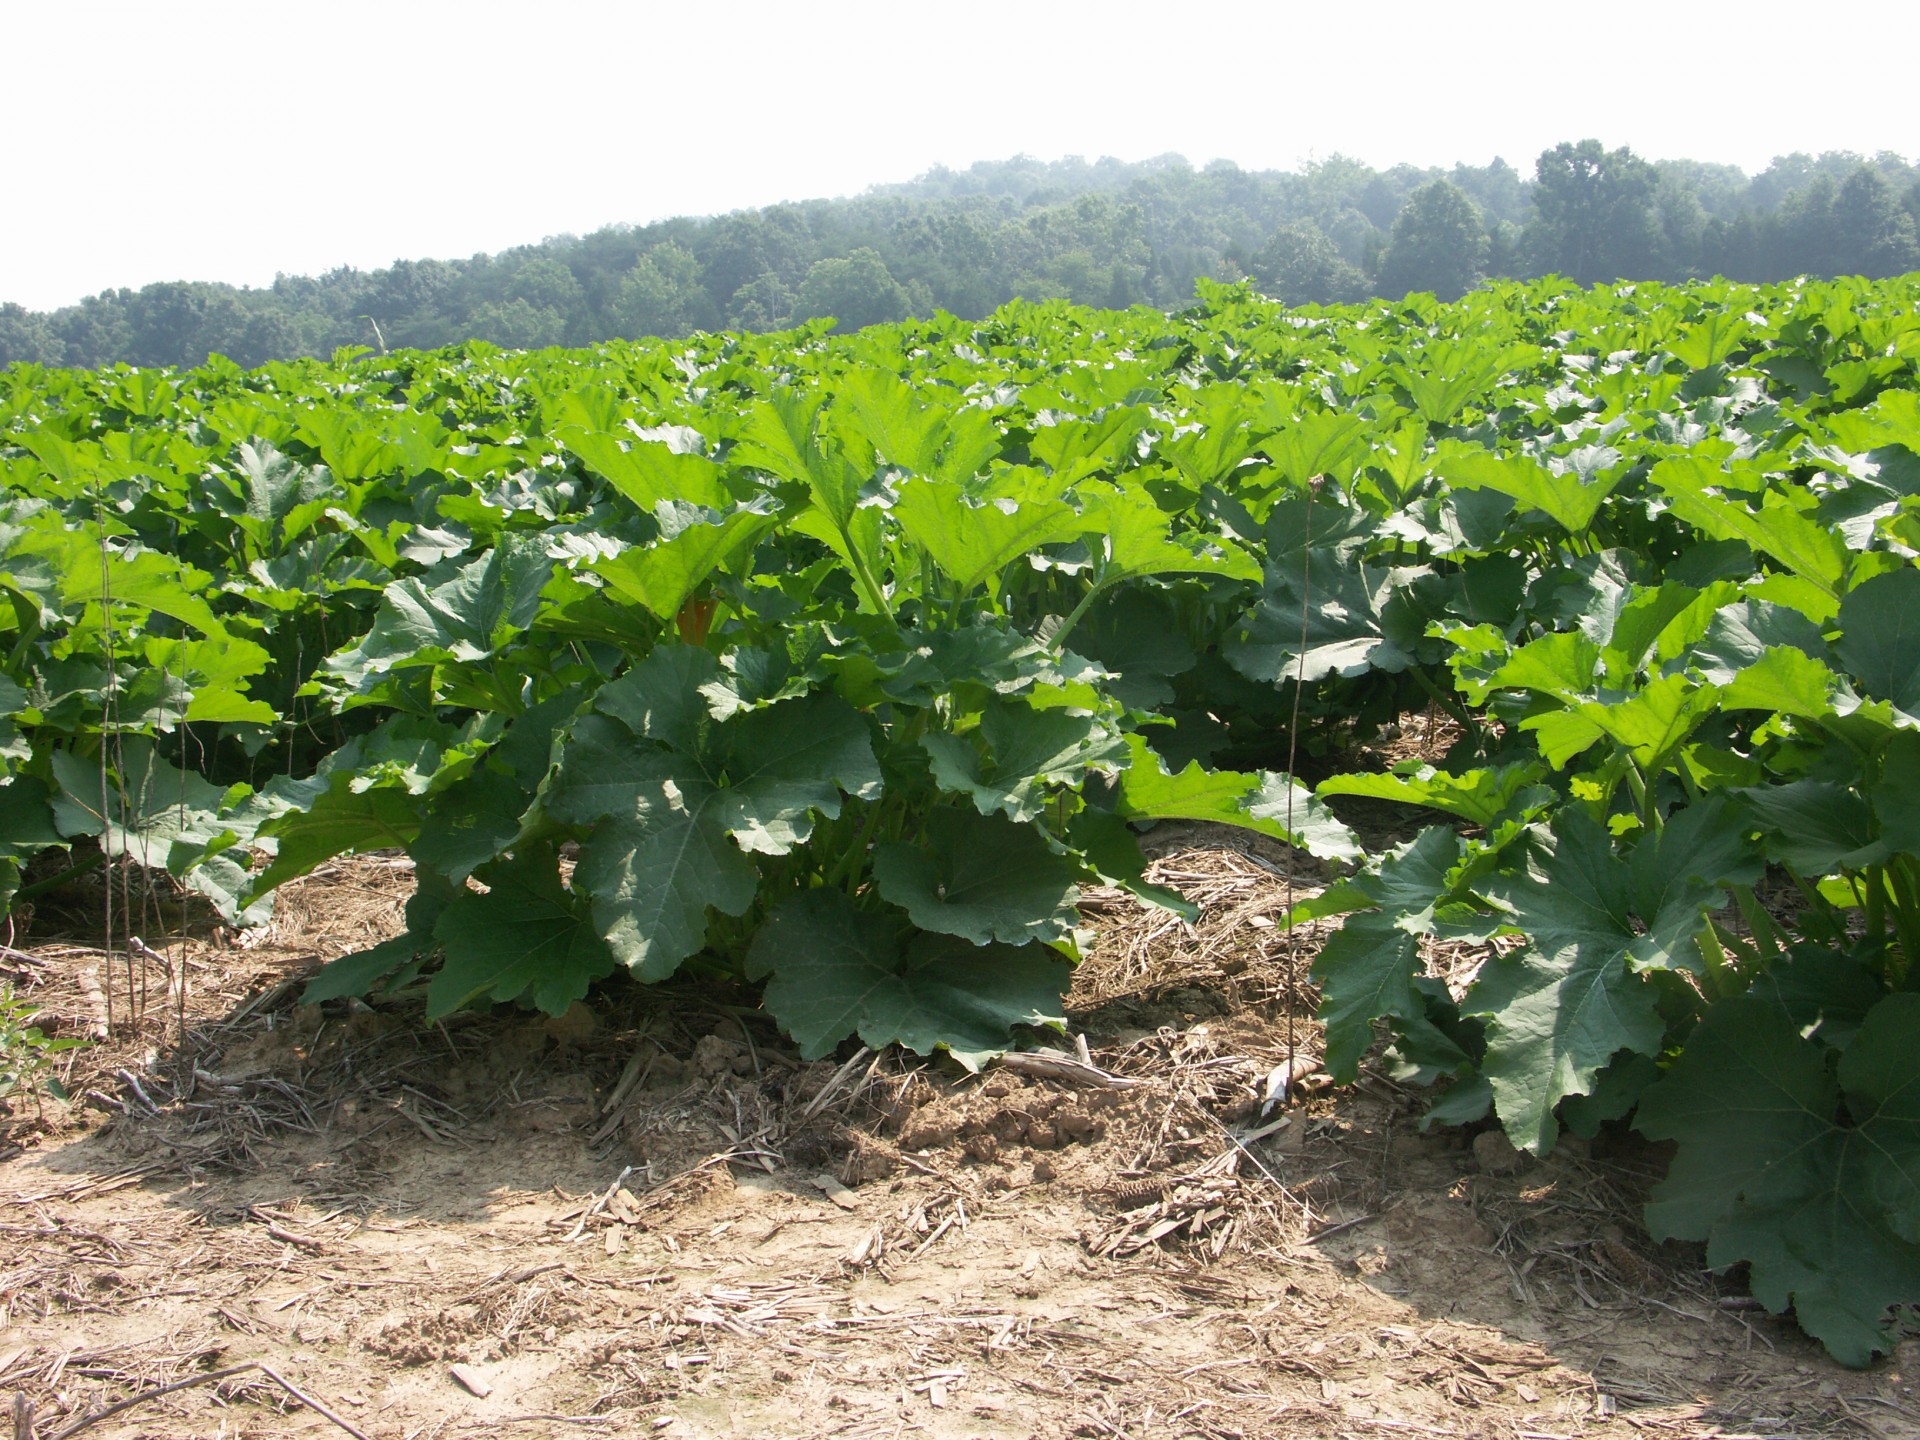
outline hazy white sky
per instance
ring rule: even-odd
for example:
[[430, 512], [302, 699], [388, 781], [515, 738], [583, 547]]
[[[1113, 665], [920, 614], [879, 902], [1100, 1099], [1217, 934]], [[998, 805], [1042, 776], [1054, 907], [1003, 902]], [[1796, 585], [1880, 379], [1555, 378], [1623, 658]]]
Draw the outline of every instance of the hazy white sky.
[[1377, 165], [1483, 163], [1500, 154], [1527, 174], [1540, 149], [1589, 135], [1653, 158], [1683, 156], [1762, 169], [1776, 153], [1840, 149], [1920, 153], [1912, 80], [1920, 4], [1778, 5], [1753, 0], [1439, 3], [1391, 0], [1170, 3], [909, 3], [485, 0], [176, 0], [136, 4], [1, 0], [0, 298], [47, 309], [108, 288], [176, 278], [267, 284], [275, 275], [495, 250], [566, 232], [829, 195], [1017, 153], [1141, 159], [1169, 152], [1284, 170], [1340, 152]]

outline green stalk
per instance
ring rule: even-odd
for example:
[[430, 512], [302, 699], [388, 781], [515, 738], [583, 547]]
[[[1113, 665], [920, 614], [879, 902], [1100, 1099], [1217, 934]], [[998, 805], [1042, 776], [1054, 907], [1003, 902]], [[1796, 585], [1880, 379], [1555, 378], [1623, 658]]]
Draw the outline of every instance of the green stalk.
[[[1911, 988], [1920, 976], [1920, 864], [1911, 853], [1896, 855], [1887, 870], [1895, 898], [1891, 918], [1901, 951], [1905, 982]], [[1894, 977], [1890, 966], [1886, 975], [1890, 982]]]
[[6, 592], [21, 626], [21, 635], [9, 655], [7, 665], [8, 670], [15, 673], [23, 673], [24, 660], [31, 645], [41, 632], [41, 617], [37, 606], [21, 593], [9, 587]]
[[1697, 943], [1707, 967], [1707, 977], [1713, 988], [1712, 998], [1724, 998], [1741, 993], [1746, 987], [1748, 978], [1742, 974], [1740, 963], [1744, 950], [1757, 960], [1758, 953], [1722, 931], [1717, 922], [1709, 917]]
[[1868, 936], [1877, 941], [1885, 939], [1887, 925], [1886, 902], [1889, 876], [1884, 865], [1876, 863], [1866, 867], [1863, 878], [1865, 922]]
[[1657, 836], [1661, 829], [1660, 818], [1650, 803], [1650, 791], [1644, 776], [1630, 754], [1622, 750], [1620, 754], [1624, 762], [1623, 775], [1635, 802], [1637, 812], [1649, 833]]
[[876, 613], [892, 619], [894, 612], [885, 599], [883, 592], [848, 530], [843, 528], [840, 532], [855, 573], [856, 579]]
[[1062, 648], [1067, 637], [1079, 623], [1095, 601], [1107, 587], [1107, 582], [1103, 580], [1095, 583], [1064, 620], [1052, 638], [1051, 646], [1057, 653]]
[[20, 888], [14, 892], [11, 902], [15, 904], [32, 900], [41, 895], [53, 892], [73, 880], [100, 867], [107, 859], [104, 849], [92, 852], [54, 875]]
[[1750, 886], [1738, 885], [1729, 887], [1753, 937], [1753, 947], [1765, 965], [1781, 959], [1782, 949], [1778, 930], [1771, 917], [1760, 903]]
[[858, 888], [857, 881], [864, 871], [864, 863], [869, 843], [890, 797], [884, 797], [870, 805], [851, 844], [845, 847], [824, 880], [826, 888], [845, 887], [851, 896]]
[[1481, 734], [1473, 713], [1460, 704], [1456, 696], [1439, 688], [1421, 666], [1411, 666], [1408, 672], [1429, 697], [1459, 723], [1471, 735], [1475, 736], [1477, 749]]
[[1701, 792], [1691, 777], [1684, 762], [1671, 766], [1677, 776], [1690, 805], [1700, 802]]

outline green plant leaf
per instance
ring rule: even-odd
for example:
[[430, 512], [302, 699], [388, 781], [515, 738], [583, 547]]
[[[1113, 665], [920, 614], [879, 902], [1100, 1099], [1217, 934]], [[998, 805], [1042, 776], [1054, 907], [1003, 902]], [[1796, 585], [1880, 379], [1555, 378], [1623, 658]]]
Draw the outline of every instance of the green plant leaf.
[[[44, 849], [64, 845], [66, 836], [55, 825], [50, 792], [44, 783], [31, 775], [18, 775], [0, 785], [0, 854], [23, 859]], [[93, 812], [87, 812], [86, 821], [92, 824]]]
[[96, 835], [109, 855], [127, 857], [150, 868], [165, 868], [208, 899], [230, 924], [261, 924], [272, 911], [263, 897], [265, 887], [252, 882], [232, 851], [255, 835], [255, 823], [242, 803], [246, 787], [224, 792], [197, 774], [180, 771], [161, 756], [153, 739], [137, 736], [120, 740], [106, 781], [105, 812], [101, 810], [103, 781], [98, 758], [85, 759], [65, 749], [53, 752], [49, 763], [59, 787], [50, 799], [53, 818], [63, 836]]
[[1726, 904], [1725, 885], [1755, 885], [1765, 872], [1761, 856], [1735, 804], [1722, 794], [1715, 794], [1670, 813], [1657, 836], [1642, 837], [1628, 864], [1632, 912], [1640, 932], [1627, 947], [1628, 964], [1636, 970], [1699, 969], [1695, 942], [1709, 913]]
[[389, 938], [367, 948], [342, 955], [324, 965], [301, 992], [301, 1003], [317, 1005], [329, 1000], [370, 995], [390, 976], [417, 958], [422, 948], [419, 938], [410, 931]]
[[351, 481], [390, 475], [404, 481], [442, 469], [448, 460], [445, 447], [453, 437], [431, 415], [379, 406], [370, 407], [321, 405], [303, 408], [299, 421], [301, 434], [319, 450], [336, 476]]
[[751, 545], [775, 523], [775, 518], [761, 507], [741, 507], [725, 514], [682, 502], [663, 502], [654, 512], [661, 523], [661, 536], [655, 543], [595, 559], [586, 567], [603, 578], [616, 593], [642, 605], [662, 621], [672, 621], [688, 598], [719, 568], [730, 563], [735, 555]]
[[1611, 684], [1622, 689], [1632, 689], [1641, 671], [1656, 661], [1670, 660], [1684, 653], [1706, 634], [1718, 611], [1737, 597], [1738, 587], [1723, 581], [1706, 592], [1678, 583], [1668, 583], [1635, 592], [1614, 615], [1603, 653], [1603, 666]]
[[699, 688], [719, 677], [717, 661], [694, 646], [663, 646], [595, 698], [600, 712], [576, 720], [544, 797], [545, 810], [556, 821], [596, 826], [582, 848], [573, 883], [593, 896], [594, 915], [619, 958], [645, 980], [665, 978], [704, 943], [709, 906], [731, 916], [744, 913], [757, 890], [758, 876], [741, 851], [783, 855], [811, 835], [814, 813], [838, 816], [843, 794], [877, 795], [881, 779], [865, 719], [836, 697], [819, 692], [714, 723]]
[[1036, 827], [960, 809], [938, 808], [929, 815], [925, 827], [925, 845], [902, 841], [875, 847], [873, 877], [881, 897], [903, 909], [920, 929], [958, 936], [978, 946], [997, 941], [1013, 944], [1064, 939], [1075, 927], [1078, 867], [1052, 850]]
[[1839, 620], [1843, 634], [1833, 647], [1835, 655], [1869, 696], [1891, 703], [1911, 725], [1920, 726], [1920, 571], [1910, 567], [1868, 579], [1847, 593], [1840, 603]]
[[1450, 424], [1470, 400], [1477, 398], [1501, 376], [1530, 358], [1528, 347], [1489, 344], [1479, 335], [1434, 341], [1419, 350], [1417, 363], [1391, 366], [1395, 379], [1406, 389], [1420, 415], [1435, 424]]
[[1170, 679], [1194, 668], [1199, 654], [1181, 630], [1177, 612], [1164, 593], [1131, 587], [1110, 588], [1090, 609], [1070, 638], [1072, 652], [1090, 658], [1115, 676], [1107, 685], [1116, 700], [1131, 709], [1154, 711], [1163, 706], [1175, 696]]
[[1818, 720], [1833, 713], [1838, 678], [1828, 666], [1795, 646], [1769, 646], [1752, 664], [1734, 674], [1721, 691], [1718, 705], [1725, 710], [1754, 709]]
[[1016, 559], [1042, 547], [1077, 537], [1084, 527], [1080, 515], [1062, 498], [1052, 477], [1040, 469], [1010, 468], [1001, 470], [986, 487], [968, 487], [958, 483], [913, 477], [901, 483], [891, 512], [911, 541], [925, 549], [935, 564], [965, 592], [980, 586]]
[[1635, 1108], [1640, 1098], [1661, 1075], [1660, 1066], [1651, 1056], [1623, 1050], [1599, 1074], [1589, 1093], [1565, 1097], [1561, 1105], [1561, 1117], [1570, 1132], [1584, 1139], [1593, 1139], [1604, 1124], [1624, 1118]]
[[[1414, 657], [1389, 629], [1385, 612], [1399, 591], [1400, 577], [1386, 568], [1365, 565], [1361, 553], [1373, 521], [1366, 513], [1348, 514], [1301, 499], [1276, 504], [1266, 524], [1267, 552], [1260, 598], [1225, 644], [1229, 662], [1248, 678], [1274, 684], [1317, 681], [1328, 675], [1357, 676], [1375, 669], [1397, 674], [1413, 663]], [[1307, 545], [1307, 520], [1313, 524], [1311, 548]]]
[[1560, 631], [1549, 634], [1516, 649], [1490, 677], [1492, 686], [1532, 690], [1571, 702], [1593, 692], [1602, 658], [1601, 646], [1580, 631]]
[[1305, 489], [1315, 477], [1324, 475], [1343, 476], [1363, 464], [1373, 440], [1365, 416], [1346, 410], [1313, 410], [1276, 427], [1259, 445], [1278, 471], [1295, 489]]
[[1491, 827], [1520, 807], [1546, 799], [1548, 792], [1535, 788], [1544, 775], [1539, 765], [1529, 762], [1516, 762], [1490, 769], [1472, 769], [1455, 776], [1423, 762], [1386, 773], [1336, 775], [1316, 786], [1315, 796], [1363, 796], [1440, 810], [1480, 826]]
[[[1142, 737], [1132, 733], [1125, 738], [1132, 758], [1119, 786], [1115, 812], [1130, 820], [1173, 819], [1217, 822], [1248, 829], [1302, 848], [1320, 859], [1357, 860], [1363, 852], [1354, 835], [1313, 794], [1281, 774], [1208, 771], [1195, 762], [1171, 775]], [[1290, 798], [1293, 827], [1287, 825]]]
[[1243, 396], [1234, 388], [1219, 386], [1200, 390], [1190, 398], [1191, 408], [1174, 434], [1157, 437], [1157, 454], [1175, 468], [1195, 491], [1210, 485], [1225, 485], [1244, 461], [1262, 441], [1248, 420]]
[[1140, 432], [1150, 423], [1151, 413], [1145, 406], [1112, 405], [1085, 417], [1071, 417], [1058, 412], [1043, 412], [1038, 416], [1028, 453], [1059, 476], [1101, 469], [1109, 471], [1124, 468], [1125, 460], [1135, 449]]
[[879, 797], [882, 782], [867, 721], [843, 701], [824, 693], [813, 693], [739, 716], [718, 730], [725, 749], [726, 788], [721, 821], [743, 849], [771, 855], [784, 854], [811, 835], [811, 812], [832, 817], [839, 815], [841, 791], [867, 800]]
[[533, 798], [512, 775], [485, 765], [434, 798], [409, 851], [418, 864], [459, 882], [503, 853], [521, 831], [522, 819]]
[[406, 977], [420, 966], [424, 953], [438, 949], [433, 929], [451, 902], [460, 895], [470, 893], [463, 884], [458, 887], [429, 870], [416, 870], [416, 889], [405, 905], [406, 928], [402, 932], [366, 949], [342, 955], [317, 971], [302, 993], [302, 1004], [316, 1004], [332, 999], [366, 995]]
[[1663, 1081], [1642, 1097], [1637, 1126], [1652, 1139], [1677, 1141], [1675, 1162], [1647, 1206], [1646, 1221], [1655, 1237], [1706, 1240], [1711, 1265], [1749, 1264], [1752, 1293], [1776, 1314], [1792, 1306], [1799, 1324], [1841, 1363], [1860, 1368], [1896, 1342], [1887, 1310], [1920, 1302], [1920, 1046], [1920, 994], [1896, 994], [1875, 1005], [1841, 1059], [1836, 1083], [1821, 1043], [1803, 1038], [1793, 1020], [1765, 999], [1737, 996], [1712, 1007]]
[[150, 868], [164, 867], [171, 847], [181, 840], [205, 846], [229, 828], [218, 823], [227, 793], [198, 776], [169, 765], [148, 737], [129, 737], [119, 742], [118, 755], [83, 757], [67, 749], [55, 750], [49, 760], [58, 788], [52, 799], [53, 816], [62, 836], [100, 836], [110, 857], [126, 856]]
[[1557, 473], [1529, 457], [1497, 454], [1462, 442], [1448, 441], [1439, 446], [1431, 464], [1456, 490], [1490, 489], [1509, 496], [1524, 507], [1544, 512], [1572, 534], [1586, 532], [1601, 504], [1626, 472], [1621, 467], [1584, 482], [1576, 469]]
[[1070, 821], [1069, 841], [1104, 880], [1121, 886], [1146, 903], [1171, 911], [1190, 924], [1198, 919], [1200, 908], [1171, 887], [1148, 883], [1146, 879], [1147, 861], [1129, 824], [1109, 810], [1088, 805]]
[[1459, 838], [1443, 826], [1432, 826], [1382, 859], [1377, 868], [1348, 882], [1373, 908], [1356, 910], [1325, 942], [1311, 972], [1322, 993], [1320, 1016], [1326, 1028], [1326, 1067], [1338, 1083], [1352, 1083], [1360, 1060], [1373, 1041], [1373, 1021], [1384, 1016], [1410, 1022], [1425, 1020], [1426, 1004], [1413, 985], [1421, 966], [1420, 939], [1435, 930], [1435, 911], [1450, 889], [1448, 877], [1462, 850]]
[[1544, 712], [1521, 720], [1521, 728], [1531, 733], [1542, 756], [1556, 770], [1564, 767], [1570, 760], [1601, 740], [1605, 734], [1592, 719], [1578, 710]]
[[594, 697], [593, 708], [621, 721], [636, 735], [690, 755], [704, 749], [713, 718], [710, 703], [702, 693], [705, 687], [721, 682], [721, 663], [703, 647], [680, 644], [665, 644], [656, 646], [626, 674], [602, 687]]
[[1612, 703], [1582, 702], [1575, 712], [1629, 751], [1643, 770], [1657, 771], [1678, 746], [1682, 744], [1718, 706], [1719, 688], [1696, 683], [1681, 674], [1656, 678], [1636, 694]]
[[1870, 1010], [1886, 995], [1886, 988], [1863, 957], [1819, 943], [1803, 941], [1795, 944], [1756, 977], [1748, 993], [1782, 1012], [1804, 1038], [1816, 1038], [1825, 1046], [1842, 1050], [1853, 1041]]
[[1738, 674], [1763, 660], [1769, 650], [1782, 647], [1796, 649], [1809, 658], [1820, 659], [1829, 651], [1821, 627], [1797, 610], [1750, 597], [1722, 608], [1715, 616], [1704, 639], [1693, 646], [1689, 658], [1692, 665], [1710, 682], [1728, 686]]
[[225, 483], [206, 487], [210, 500], [224, 512], [235, 517], [249, 538], [262, 550], [277, 553], [318, 519], [339, 498], [332, 473], [324, 466], [307, 467], [280, 451], [271, 441], [257, 438], [234, 447], [230, 471], [211, 473]]
[[642, 438], [637, 430], [624, 437], [579, 425], [563, 425], [555, 429], [553, 437], [642, 511], [650, 514], [661, 502], [685, 502], [718, 510], [729, 508], [731, 498], [725, 488], [720, 467], [705, 456], [667, 440]]
[[250, 900], [261, 897], [287, 881], [306, 874], [326, 860], [348, 853], [407, 848], [420, 832], [420, 801], [403, 787], [388, 785], [357, 789], [355, 772], [348, 766], [324, 776], [324, 786], [303, 807], [277, 813], [260, 825], [259, 836], [276, 842], [276, 854], [267, 868], [253, 876], [244, 894]]
[[1001, 446], [997, 428], [977, 409], [928, 402], [917, 390], [889, 368], [862, 364], [837, 377], [830, 427], [849, 453], [870, 469], [891, 465], [913, 474], [963, 482], [975, 474]]
[[461, 567], [450, 580], [430, 587], [423, 577], [406, 577], [386, 587], [379, 612], [364, 639], [328, 659], [327, 669], [364, 691], [389, 670], [433, 665], [445, 660], [480, 661], [533, 623], [541, 608], [541, 592], [555, 568], [542, 537], [505, 535], [493, 550]]
[[1748, 788], [1738, 793], [1763, 830], [1763, 840], [1769, 856], [1802, 876], [1822, 876], [1841, 869], [1858, 870], [1885, 860], [1891, 852], [1879, 834], [1869, 803], [1853, 788], [1829, 781], [1803, 780], [1783, 784]]
[[1544, 1155], [1559, 1133], [1553, 1109], [1565, 1096], [1589, 1093], [1598, 1073], [1622, 1049], [1657, 1056], [1665, 1034], [1655, 991], [1637, 971], [1699, 966], [1693, 940], [1725, 895], [1718, 886], [1757, 874], [1750, 850], [1721, 803], [1682, 810], [1624, 866], [1604, 828], [1581, 810], [1562, 812], [1530, 858], [1526, 871], [1492, 888], [1530, 940], [1525, 951], [1487, 961], [1462, 1006], [1463, 1013], [1483, 1017], [1488, 1023], [1488, 1049], [1482, 1068], [1492, 1085], [1499, 1116], [1513, 1144]]
[[802, 391], [779, 385], [767, 399], [755, 401], [741, 417], [733, 434], [732, 462], [766, 471], [775, 477], [807, 486], [812, 468], [820, 463], [820, 453], [815, 439], [826, 395], [818, 391]]
[[769, 977], [764, 1004], [801, 1046], [803, 1057], [817, 1060], [850, 1035], [875, 1048], [897, 1043], [925, 1055], [944, 1047], [972, 1069], [1008, 1046], [1013, 1025], [1061, 1026], [1060, 1001], [1072, 969], [1046, 945], [973, 945], [946, 935], [919, 933], [898, 911], [862, 912], [840, 891], [814, 890], [782, 903], [756, 937], [747, 958], [749, 978]]
[[1666, 349], [1691, 369], [1702, 370], [1724, 363], [1738, 351], [1751, 333], [1751, 327], [1744, 318], [1725, 310], [1716, 309], [1708, 312], [1699, 322], [1689, 326], [1666, 342]]
[[1842, 593], [1850, 559], [1846, 542], [1839, 533], [1792, 508], [1778, 492], [1768, 492], [1762, 508], [1756, 512], [1743, 502], [1714, 495], [1709, 487], [1726, 486], [1733, 477], [1712, 462], [1695, 456], [1661, 460], [1651, 471], [1651, 482], [1667, 492], [1673, 513], [1711, 538], [1740, 540], [1756, 551], [1771, 555], [1800, 578], [1837, 599]]
[[1891, 736], [1881, 756], [1880, 772], [1869, 793], [1882, 838], [1892, 850], [1920, 856], [1920, 807], [1913, 802], [1920, 793], [1920, 731], [1902, 730]]
[[482, 997], [506, 1003], [526, 997], [546, 1014], [559, 1015], [616, 967], [614, 954], [598, 933], [583, 904], [563, 887], [551, 847], [532, 847], [529, 853], [483, 871], [487, 893], [458, 893], [440, 916], [432, 932], [445, 950], [445, 961], [427, 989], [427, 1018], [438, 1019]]
[[960, 735], [937, 731], [922, 738], [921, 744], [931, 758], [933, 778], [945, 791], [968, 796], [982, 815], [1001, 813], [1019, 823], [1038, 818], [1058, 787], [1078, 787], [1090, 770], [1114, 771], [1127, 762], [1130, 753], [1122, 735], [1100, 717], [1067, 709], [1038, 709], [1024, 701], [995, 699], [988, 702], [975, 729]]
[[1082, 488], [1087, 500], [1082, 522], [1092, 548], [1105, 557], [1099, 575], [1105, 585], [1145, 575], [1207, 574], [1258, 583], [1262, 575], [1260, 564], [1242, 549], [1217, 535], [1173, 535], [1170, 518], [1144, 489], [1091, 485]]
[[[160, 613], [213, 637], [228, 633], [204, 597], [212, 578], [206, 573], [152, 549], [104, 546], [97, 537], [53, 525], [42, 525], [22, 534], [9, 547], [9, 567], [20, 582], [46, 581], [54, 605], [91, 628], [98, 628], [101, 601]], [[45, 567], [43, 575], [28, 575], [26, 561]]]
[[705, 943], [708, 907], [729, 915], [744, 914], [758, 887], [757, 874], [722, 825], [720, 791], [674, 753], [636, 747], [629, 733], [607, 717], [591, 716], [577, 722], [546, 800], [547, 813], [562, 821], [599, 824], [581, 848], [572, 883], [592, 896], [594, 919], [619, 960], [647, 982], [666, 978]]

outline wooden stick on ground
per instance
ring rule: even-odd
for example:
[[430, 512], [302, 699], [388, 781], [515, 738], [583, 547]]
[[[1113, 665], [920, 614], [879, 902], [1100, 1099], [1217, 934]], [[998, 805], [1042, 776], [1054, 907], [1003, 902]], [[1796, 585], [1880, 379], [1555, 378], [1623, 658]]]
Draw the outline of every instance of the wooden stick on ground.
[[[46, 1440], [66, 1440], [102, 1420], [149, 1400], [192, 1387], [222, 1381], [250, 1371], [257, 1371], [278, 1385], [295, 1399], [359, 1440], [369, 1440], [365, 1433], [293, 1384], [266, 1363], [252, 1361], [146, 1390], [97, 1411], [92, 1411], [50, 1436]], [[18, 1431], [20, 1408], [16, 1400], [16, 1440], [21, 1440]], [[29, 1413], [26, 1440], [31, 1440], [31, 1418]]]
[[1147, 1082], [1137, 1079], [1115, 1075], [1065, 1052], [1052, 1049], [1038, 1049], [1031, 1051], [1010, 1051], [1001, 1056], [999, 1063], [1001, 1067], [1017, 1073], [1106, 1088], [1132, 1088]]

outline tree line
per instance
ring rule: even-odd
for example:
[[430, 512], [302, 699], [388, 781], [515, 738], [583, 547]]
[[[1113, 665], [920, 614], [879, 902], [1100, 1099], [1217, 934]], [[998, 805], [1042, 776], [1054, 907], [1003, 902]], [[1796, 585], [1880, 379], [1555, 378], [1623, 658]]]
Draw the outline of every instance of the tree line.
[[1499, 158], [1484, 166], [1374, 168], [1340, 155], [1293, 172], [1251, 172], [1224, 161], [1195, 168], [1176, 155], [1141, 162], [1014, 159], [931, 173], [860, 196], [599, 230], [463, 260], [401, 260], [386, 269], [279, 277], [268, 288], [185, 281], [106, 291], [51, 313], [0, 303], [0, 363], [194, 365], [219, 352], [247, 366], [354, 345], [434, 347], [476, 338], [523, 349], [723, 328], [769, 331], [832, 315], [846, 329], [940, 310], [978, 319], [1012, 298], [1060, 298], [1101, 307], [1184, 305], [1197, 278], [1245, 279], [1289, 304], [1337, 303], [1424, 290], [1450, 300], [1487, 278], [1561, 274], [1585, 284], [1620, 279], [1680, 280], [1717, 274], [1749, 282], [1855, 273], [1878, 277], [1920, 270], [1920, 168], [1895, 154], [1788, 154], [1754, 177], [1733, 166], [1685, 160], [1654, 162], [1588, 138], [1542, 152], [1529, 179]]

